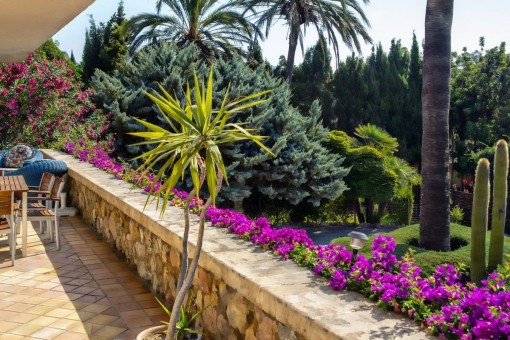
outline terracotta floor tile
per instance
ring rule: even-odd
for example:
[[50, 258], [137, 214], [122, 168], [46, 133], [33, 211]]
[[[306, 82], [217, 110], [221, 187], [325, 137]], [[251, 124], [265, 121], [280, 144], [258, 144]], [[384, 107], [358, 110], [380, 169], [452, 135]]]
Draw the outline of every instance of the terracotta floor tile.
[[34, 333], [42, 329], [44, 327], [43, 326], [30, 323], [27, 324], [19, 325], [17, 327], [9, 330], [9, 333], [12, 334], [18, 335], [29, 336]]
[[89, 295], [85, 295], [75, 300], [76, 301], [84, 302], [89, 303], [94, 303], [101, 299], [101, 297], [99, 296]]
[[101, 312], [101, 314], [105, 315], [109, 315], [118, 316], [120, 315], [119, 311], [114, 307], [109, 307], [109, 308]]
[[119, 317], [115, 320], [109, 323], [109, 326], [112, 326], [124, 328], [129, 328], [126, 324], [123, 319]]
[[46, 301], [39, 303], [42, 305], [56, 307], [60, 307], [64, 305], [70, 303], [63, 300], [57, 299], [51, 299], [47, 298]]
[[90, 335], [102, 328], [104, 327], [104, 325], [94, 324], [87, 322], [83, 322], [70, 329], [70, 331], [87, 334]]
[[131, 340], [136, 338], [137, 334], [146, 329], [148, 327], [137, 327], [135, 328], [131, 328], [131, 329], [124, 332], [117, 336], [114, 340]]
[[69, 309], [57, 308], [45, 314], [47, 316], [59, 318], [62, 318], [72, 313], [73, 311]]
[[110, 298], [114, 297], [125, 296], [129, 296], [129, 293], [127, 292], [123, 289], [118, 289], [120, 290], [103, 290], [106, 296]]
[[6, 279], [2, 281], [2, 284], [17, 285], [22, 282], [26, 280], [26, 279], [15, 276], [17, 277], [11, 277]]
[[137, 302], [127, 302], [129, 303], [125, 303], [117, 304], [116, 307], [119, 311], [127, 311], [140, 310], [141, 308], [140, 304]]
[[27, 338], [23, 336], [19, 335], [9, 334], [3, 334], [2, 336], [2, 340], [22, 340], [20, 339], [26, 340]]
[[167, 315], [165, 311], [160, 307], [156, 308], [149, 308], [143, 309], [145, 313], [149, 316], [163, 315]]
[[153, 325], [153, 321], [149, 318], [146, 316], [142, 317], [122, 317], [123, 321], [131, 328], [132, 327], [140, 327], [149, 326]]
[[22, 292], [23, 294], [33, 296], [37, 296], [40, 294], [47, 292], [47, 291], [48, 290], [44, 289], [29, 287], [18, 287], [23, 289], [20, 293]]
[[0, 334], [6, 333], [10, 331], [10, 330], [20, 326], [20, 324], [15, 322], [3, 320], [0, 320]]
[[3, 300], [4, 301], [0, 301], [0, 310], [4, 308], [12, 305], [17, 302], [13, 301]]
[[114, 304], [127, 303], [131, 302], [135, 302], [135, 300], [133, 296], [129, 295], [126, 295], [122, 296], [110, 297], [109, 300]]
[[45, 328], [39, 330], [31, 334], [31, 336], [40, 339], [53, 339], [57, 336], [63, 334], [64, 330], [56, 328], [49, 327], [45, 327]]
[[74, 327], [81, 322], [79, 321], [67, 319], [60, 319], [49, 325], [51, 327], [66, 330], [68, 330]]
[[97, 315], [93, 317], [86, 321], [94, 324], [97, 324], [106, 325], [118, 319], [120, 319], [119, 318], [115, 316], [103, 315]]
[[30, 308], [34, 307], [34, 305], [23, 303], [15, 303], [13, 304], [5, 307], [2, 309], [9, 311], [19, 312], [23, 312]]
[[97, 296], [101, 298], [105, 297], [105, 293], [100, 289], [96, 289], [87, 294], [90, 295]]
[[60, 285], [59, 283], [56, 283], [48, 281], [49, 282], [42, 282], [36, 285], [35, 288], [44, 289], [48, 290], [49, 289], [51, 290], [53, 288]]
[[81, 286], [72, 290], [71, 292], [74, 293], [84, 294], [88, 294], [96, 290], [96, 288], [90, 287]]
[[32, 305], [32, 307], [24, 311], [24, 313], [26, 313], [38, 315], [44, 315], [54, 310], [55, 308], [51, 306], [39, 305]]
[[82, 286], [87, 287], [99, 288], [99, 284], [95, 281], [89, 281], [91, 282], [82, 285]]
[[150, 293], [145, 293], [143, 294], [138, 294], [134, 296], [135, 300], [138, 301], [150, 300], [154, 300], [154, 295]]
[[109, 307], [111, 306], [96, 304], [92, 304], [83, 308], [82, 311], [89, 312], [97, 313], [101, 313], [106, 310], [112, 307]]
[[96, 302], [95, 304], [101, 304], [105, 305], [110, 306], [112, 305], [111, 301], [106, 297], [103, 297], [97, 301]]
[[47, 326], [57, 321], [59, 318], [42, 315], [30, 321], [30, 324], [34, 325]]
[[38, 297], [26, 297], [26, 299], [21, 302], [37, 305], [42, 304], [46, 302], [51, 299], [40, 297], [36, 296]]
[[16, 270], [8, 270], [1, 273], [0, 272], [0, 276], [12, 277], [17, 276], [24, 273]]
[[71, 302], [73, 305], [75, 310], [77, 311], [81, 310], [91, 304], [83, 302], [77, 301], [73, 301]]
[[107, 339], [112, 339], [122, 333], [127, 329], [125, 328], [110, 326], [104, 326], [104, 327], [100, 329], [93, 334], [94, 337], [103, 337]]
[[81, 333], [67, 331], [53, 338], [53, 340], [71, 340], [69, 339], [76, 340], [87, 340], [89, 339], [88, 335]]
[[10, 321], [22, 324], [29, 322], [34, 319], [40, 316], [36, 314], [30, 314], [25, 312], [23, 313], [17, 313], [6, 319], [4, 320], [9, 321]]
[[[118, 283], [117, 279], [115, 278], [114, 278], [113, 274], [110, 274], [108, 278], [98, 279], [96, 278], [95, 282], [101, 286], [103, 285], [114, 284]], [[93, 275], [95, 275], [94, 273]]]
[[152, 300], [148, 300], [138, 301], [138, 302], [142, 308], [161, 308], [161, 307], [158, 302], [157, 302], [155, 298]]
[[67, 293], [63, 292], [50, 290], [48, 290], [41, 293], [37, 296], [41, 297], [50, 298], [54, 298], [61, 297]]
[[[97, 314], [97, 313], [81, 311], [78, 311], [77, 314], [82, 321], [87, 321], [91, 318], [95, 317]], [[76, 313], [74, 313], [74, 312], [65, 317], [68, 318]]]

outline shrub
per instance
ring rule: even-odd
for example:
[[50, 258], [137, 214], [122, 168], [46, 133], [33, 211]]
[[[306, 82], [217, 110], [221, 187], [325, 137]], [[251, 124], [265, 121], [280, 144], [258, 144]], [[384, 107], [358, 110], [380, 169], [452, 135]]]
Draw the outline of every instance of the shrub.
[[456, 205], [456, 206], [453, 207], [450, 212], [450, 219], [451, 223], [457, 223], [457, 224], [461, 223], [464, 217], [464, 214], [463, 209]]
[[[213, 105], [219, 107], [227, 89], [231, 98], [237, 98], [248, 92], [253, 93], [273, 88], [270, 102], [249, 109], [232, 117], [234, 122], [248, 122], [256, 134], [268, 136], [266, 144], [278, 156], [274, 158], [245, 142], [222, 148], [225, 164], [231, 177], [230, 186], [223, 189], [220, 196], [230, 201], [239, 201], [253, 194], [262, 194], [266, 200], [287, 202], [294, 206], [303, 201], [318, 207], [321, 202], [337, 198], [346, 189], [343, 179], [349, 170], [342, 166], [343, 159], [339, 156], [330, 153], [320, 144], [328, 132], [322, 125], [320, 119], [321, 108], [316, 102], [307, 114], [302, 114], [289, 104], [291, 93], [287, 83], [268, 74], [264, 67], [251, 69], [241, 60], [233, 59], [228, 61], [218, 60], [214, 72]], [[167, 43], [142, 49], [121, 71], [117, 71], [111, 76], [97, 70], [91, 84], [96, 92], [94, 99], [98, 106], [112, 113], [112, 128], [117, 134], [117, 149], [123, 157], [131, 158], [147, 150], [144, 145], [128, 146], [137, 140], [125, 133], [139, 131], [143, 128], [134, 121], [133, 117], [166, 127], [166, 123], [153, 113], [157, 109], [142, 91], [157, 90], [160, 83], [169, 93], [180, 93], [191, 75], [191, 67], [196, 67], [197, 75], [202, 78], [207, 74], [208, 66], [198, 62], [197, 49], [192, 45], [180, 50], [173, 45]]]
[[95, 111], [89, 97], [92, 92], [82, 90], [71, 69], [66, 62], [55, 59], [50, 61], [43, 59], [39, 53], [35, 53], [27, 58], [25, 62], [0, 65], [0, 147], [5, 148], [16, 143], [22, 143], [44, 147], [61, 148], [65, 141], [75, 141], [81, 138], [95, 140], [104, 139], [104, 133], [108, 127], [107, 123], [108, 117], [101, 111]]

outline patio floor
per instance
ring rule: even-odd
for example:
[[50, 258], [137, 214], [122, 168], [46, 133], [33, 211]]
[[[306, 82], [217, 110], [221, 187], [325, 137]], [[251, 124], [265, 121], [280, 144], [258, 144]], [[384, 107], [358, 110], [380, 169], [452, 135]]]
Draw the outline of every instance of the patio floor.
[[3, 235], [0, 240], [0, 339], [7, 339], [134, 339], [139, 331], [153, 325], [161, 325], [160, 321], [168, 318], [151, 293], [142, 282], [79, 217], [61, 217], [61, 250], [56, 252], [54, 244], [34, 231], [29, 222], [28, 229], [28, 256], [22, 259], [19, 245], [14, 268], [10, 266], [7, 238]]

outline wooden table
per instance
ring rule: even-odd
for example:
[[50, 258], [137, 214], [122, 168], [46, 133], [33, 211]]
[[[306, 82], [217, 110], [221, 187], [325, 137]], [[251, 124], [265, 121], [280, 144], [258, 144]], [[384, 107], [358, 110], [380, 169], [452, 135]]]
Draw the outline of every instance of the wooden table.
[[27, 256], [27, 193], [29, 189], [25, 181], [23, 176], [0, 176], [0, 190], [11, 191], [22, 194], [22, 227], [21, 231], [22, 235], [22, 256], [25, 257]]

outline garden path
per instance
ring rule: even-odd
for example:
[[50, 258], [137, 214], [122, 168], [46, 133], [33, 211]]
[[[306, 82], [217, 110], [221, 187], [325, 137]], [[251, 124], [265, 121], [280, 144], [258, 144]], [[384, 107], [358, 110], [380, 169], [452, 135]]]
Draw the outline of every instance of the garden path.
[[331, 243], [333, 239], [346, 236], [352, 231], [362, 232], [368, 236], [387, 233], [399, 228], [401, 226], [387, 225], [377, 225], [361, 224], [356, 226], [330, 226], [326, 225], [316, 226], [300, 226], [295, 228], [297, 228], [306, 230], [309, 237], [313, 240], [316, 245], [323, 245]]

